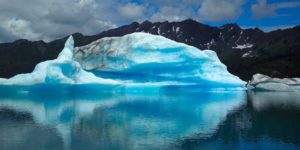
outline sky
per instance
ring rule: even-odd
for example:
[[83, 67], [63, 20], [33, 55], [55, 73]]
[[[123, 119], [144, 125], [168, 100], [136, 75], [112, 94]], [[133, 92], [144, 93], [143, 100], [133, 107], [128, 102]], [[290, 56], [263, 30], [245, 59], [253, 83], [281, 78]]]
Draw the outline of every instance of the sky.
[[49, 41], [63, 37], [76, 32], [79, 32], [85, 35], [93, 35], [109, 29], [128, 24], [135, 21], [140, 22], [147, 20], [152, 22], [173, 21], [180, 21], [191, 18], [205, 24], [213, 26], [220, 26], [227, 23], [236, 23], [243, 28], [249, 28], [258, 27], [266, 32], [278, 29], [289, 28], [300, 24], [300, 0], [0, 0], [0, 43], [7, 42], [11, 42], [18, 39], [40, 40]]

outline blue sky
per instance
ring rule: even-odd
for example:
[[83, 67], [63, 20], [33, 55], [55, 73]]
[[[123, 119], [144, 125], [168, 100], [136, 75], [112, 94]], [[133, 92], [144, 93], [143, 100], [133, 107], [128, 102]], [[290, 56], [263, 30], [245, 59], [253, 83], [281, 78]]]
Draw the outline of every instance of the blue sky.
[[270, 31], [281, 28], [289, 28], [300, 24], [300, 0], [25, 0], [0, 0], [0, 42], [10, 42], [22, 38], [33, 40], [41, 40], [50, 41], [77, 32], [87, 35], [93, 35], [109, 29], [128, 24], [134, 21], [141, 22], [148, 20], [152, 22], [171, 21], [181, 21], [190, 18], [209, 25], [218, 26], [228, 23], [236, 23], [243, 28], [258, 27], [265, 31]]
[[[249, 1], [245, 3], [242, 7], [243, 11], [240, 16], [233, 20], [222, 21], [218, 22], [206, 22], [209, 24], [218, 26], [229, 22], [235, 22], [241, 26], [244, 27], [258, 27], [266, 31], [275, 30], [273, 29], [291, 27], [296, 25], [300, 25], [300, 1], [286, 0], [268, 0], [266, 5], [276, 7], [273, 5], [284, 4], [288, 6], [285, 7], [275, 8], [273, 14], [265, 15], [261, 14], [260, 13], [261, 17], [255, 17], [252, 10], [251, 11], [252, 6], [256, 4], [258, 2], [256, 1]], [[289, 6], [288, 4], [292, 5], [293, 6]]]

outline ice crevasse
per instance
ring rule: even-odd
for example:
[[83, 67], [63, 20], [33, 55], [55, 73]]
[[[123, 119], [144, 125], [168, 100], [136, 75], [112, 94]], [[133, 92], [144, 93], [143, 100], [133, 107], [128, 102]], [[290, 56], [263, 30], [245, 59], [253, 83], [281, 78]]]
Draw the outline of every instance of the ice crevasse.
[[56, 59], [42, 62], [37, 65], [32, 73], [17, 75], [9, 79], [4, 79], [0, 78], [0, 85], [20, 85], [49, 84], [58, 84], [81, 85], [96, 84], [104, 86], [129, 87], [138, 87], [153, 86], [157, 87], [168, 86], [181, 86], [185, 85], [192, 86], [196, 86], [202, 88], [242, 88], [246, 83], [228, 72], [226, 66], [220, 62], [215, 52], [208, 50], [201, 51], [197, 48], [162, 37], [145, 33], [134, 33], [119, 37], [103, 38], [93, 42], [85, 46], [74, 48], [74, 41], [71, 35], [65, 43], [65, 47]]

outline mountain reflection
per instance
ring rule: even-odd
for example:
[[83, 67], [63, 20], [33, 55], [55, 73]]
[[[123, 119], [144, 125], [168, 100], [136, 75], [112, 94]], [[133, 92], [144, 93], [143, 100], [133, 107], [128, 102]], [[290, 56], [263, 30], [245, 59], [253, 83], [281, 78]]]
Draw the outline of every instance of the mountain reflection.
[[[1, 124], [0, 133], [7, 133], [1, 131], [15, 130], [14, 134], [1, 134], [1, 149], [12, 149], [28, 144], [29, 140], [23, 133], [39, 140], [32, 140], [39, 143], [28, 146], [21, 149], [43, 149], [46, 147], [57, 149], [96, 149], [116, 149], [167, 148], [179, 139], [191, 137], [198, 134], [211, 135], [215, 132], [220, 122], [224, 121], [228, 113], [242, 106], [246, 101], [246, 97], [245, 92], [240, 91], [238, 92], [213, 92], [191, 93], [146, 93], [124, 94], [81, 95], [62, 95], [56, 96], [52, 95], [42, 96], [23, 94], [15, 95], [17, 94], [1, 96], [0, 101], [0, 110], [10, 110], [8, 111], [1, 111], [2, 117], [0, 117]], [[27, 114], [30, 124], [14, 118], [19, 114]], [[10, 112], [17, 115], [6, 115]], [[10, 140], [18, 138], [16, 141]]]

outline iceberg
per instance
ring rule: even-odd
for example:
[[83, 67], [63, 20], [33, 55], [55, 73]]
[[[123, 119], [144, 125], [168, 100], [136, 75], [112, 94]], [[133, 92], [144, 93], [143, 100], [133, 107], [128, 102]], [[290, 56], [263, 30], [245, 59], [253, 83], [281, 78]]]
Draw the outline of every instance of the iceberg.
[[300, 89], [300, 78], [285, 78], [281, 79], [277, 78], [272, 78], [266, 75], [260, 74], [255, 74], [249, 82], [248, 85], [248, 89], [251, 89], [263, 91], [287, 91], [285, 92], [292, 91], [299, 91]]
[[101, 85], [101, 87], [115, 87], [118, 89], [125, 89], [132, 90], [148, 88], [167, 87], [191, 86], [194, 90], [196, 88], [243, 89], [245, 82], [228, 72], [226, 66], [220, 62], [215, 52], [208, 50], [201, 51], [194, 47], [181, 43], [176, 42], [160, 36], [143, 33], [134, 33], [120, 37], [103, 38], [85, 46], [74, 48], [74, 41], [71, 35], [65, 43], [65, 47], [56, 59], [42, 62], [37, 65], [32, 73], [17, 75], [9, 79], [0, 79], [0, 85], [24, 85], [29, 86], [38, 84], [47, 85], [55, 85], [59, 84], [74, 85]]

